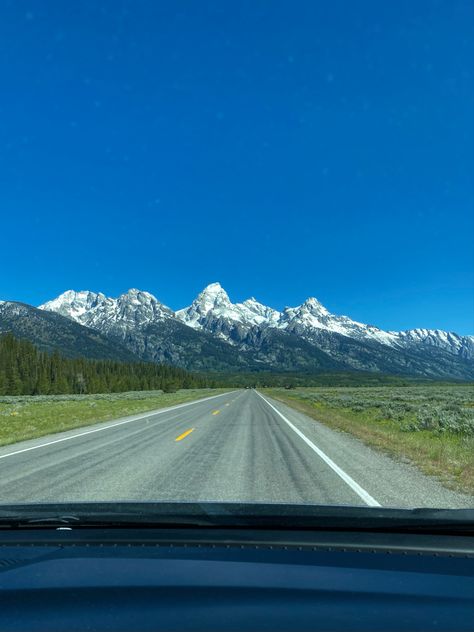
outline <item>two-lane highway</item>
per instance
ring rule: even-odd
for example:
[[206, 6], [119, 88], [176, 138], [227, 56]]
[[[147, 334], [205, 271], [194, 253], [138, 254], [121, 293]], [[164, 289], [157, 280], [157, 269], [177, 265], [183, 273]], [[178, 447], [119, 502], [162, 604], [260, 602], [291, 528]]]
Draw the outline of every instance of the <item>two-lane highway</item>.
[[473, 507], [474, 499], [447, 490], [409, 465], [397, 462], [369, 448], [347, 434], [335, 432], [300, 413], [253, 390], [240, 390], [170, 408], [0, 448], [0, 503], [55, 501], [134, 500], [275, 502], [410, 507]]

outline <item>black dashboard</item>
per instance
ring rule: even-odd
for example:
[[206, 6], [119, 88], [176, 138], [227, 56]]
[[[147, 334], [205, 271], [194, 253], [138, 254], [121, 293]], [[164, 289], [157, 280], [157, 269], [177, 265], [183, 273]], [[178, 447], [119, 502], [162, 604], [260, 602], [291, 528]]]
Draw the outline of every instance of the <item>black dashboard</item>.
[[402, 534], [259, 531], [219, 529], [78, 529], [62, 528], [2, 532], [0, 536], [0, 627], [1, 631], [112, 630], [200, 630], [204, 631], [271, 630], [443, 630], [474, 631], [474, 539], [469, 537]]

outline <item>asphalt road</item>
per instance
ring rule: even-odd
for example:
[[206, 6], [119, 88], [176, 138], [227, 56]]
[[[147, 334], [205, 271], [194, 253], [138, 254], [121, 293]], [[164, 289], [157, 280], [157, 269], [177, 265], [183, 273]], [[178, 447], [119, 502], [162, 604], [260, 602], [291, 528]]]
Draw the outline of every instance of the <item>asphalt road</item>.
[[434, 479], [425, 476], [408, 464], [395, 461], [365, 446], [355, 438], [332, 430], [281, 403], [269, 399], [252, 390], [241, 390], [165, 410], [152, 412], [3, 447], [0, 451], [0, 502], [121, 500], [226, 501], [276, 502], [411, 507], [474, 507], [474, 499], [445, 489]]

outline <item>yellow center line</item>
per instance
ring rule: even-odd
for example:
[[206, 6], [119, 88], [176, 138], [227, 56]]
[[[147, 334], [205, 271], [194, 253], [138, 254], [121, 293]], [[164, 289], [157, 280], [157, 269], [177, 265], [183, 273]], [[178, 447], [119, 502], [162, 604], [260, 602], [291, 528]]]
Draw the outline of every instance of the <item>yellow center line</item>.
[[193, 432], [194, 428], [191, 428], [180, 435], [174, 440], [176, 441], [180, 441]]
[[212, 415], [215, 415], [220, 414], [220, 410], [214, 410], [212, 413]]

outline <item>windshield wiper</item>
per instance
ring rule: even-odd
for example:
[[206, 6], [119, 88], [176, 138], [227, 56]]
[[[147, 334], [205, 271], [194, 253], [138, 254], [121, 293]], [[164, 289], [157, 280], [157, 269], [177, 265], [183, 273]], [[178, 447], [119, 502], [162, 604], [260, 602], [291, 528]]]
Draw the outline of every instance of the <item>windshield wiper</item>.
[[253, 531], [318, 531], [431, 534], [435, 535], [450, 534], [474, 536], [474, 509], [457, 510], [423, 509], [412, 510], [383, 508], [270, 504], [212, 503], [151, 503], [118, 502], [107, 503], [30, 504], [0, 507], [0, 529], [68, 529], [101, 528], [182, 529], [202, 528], [209, 529], [235, 529]]
[[19, 530], [24, 529], [96, 528], [204, 528], [216, 527], [215, 522], [205, 519], [189, 519], [176, 516], [166, 517], [161, 517], [157, 520], [144, 520], [132, 515], [110, 515], [102, 516], [56, 515], [52, 514], [39, 517], [32, 517], [21, 515], [6, 517], [0, 517], [0, 530], [5, 529]]

